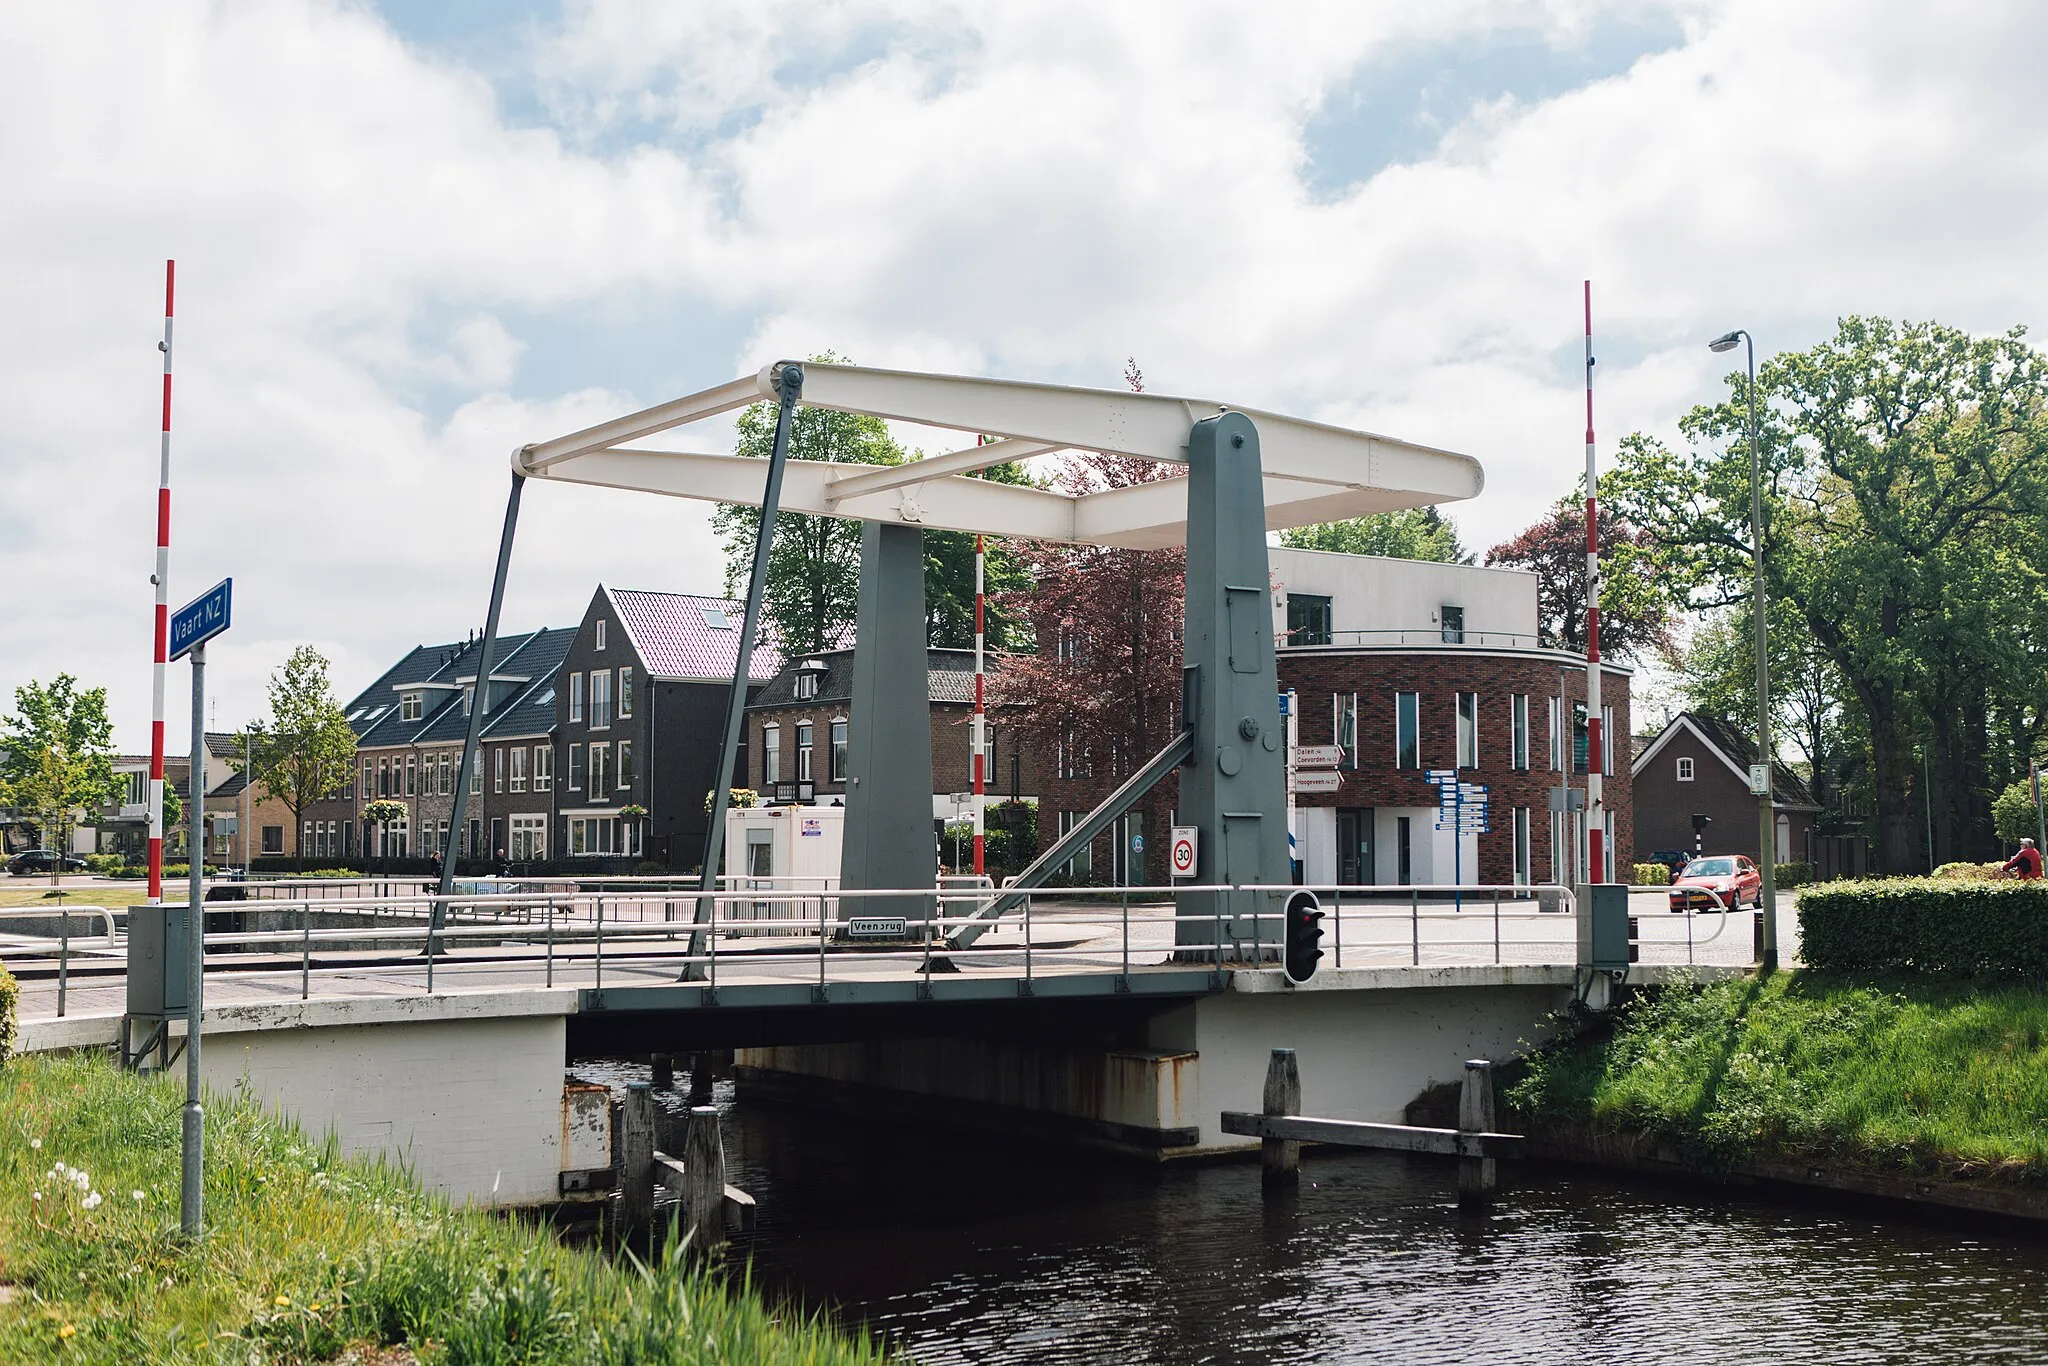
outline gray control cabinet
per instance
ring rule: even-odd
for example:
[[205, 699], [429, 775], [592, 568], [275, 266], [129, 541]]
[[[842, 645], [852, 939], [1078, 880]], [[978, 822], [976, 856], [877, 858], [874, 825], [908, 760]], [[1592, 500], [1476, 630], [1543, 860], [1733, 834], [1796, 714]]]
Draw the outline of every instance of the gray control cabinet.
[[179, 904], [154, 906], [138, 905], [128, 910], [127, 1014], [132, 1018], [160, 1019], [184, 1014], [187, 1007], [187, 932], [190, 906]]
[[1637, 960], [1638, 949], [1635, 923], [1629, 912], [1628, 887], [1624, 884], [1592, 884], [1575, 888], [1580, 907], [1577, 920], [1578, 960], [1579, 967], [1610, 971], [1624, 971]]

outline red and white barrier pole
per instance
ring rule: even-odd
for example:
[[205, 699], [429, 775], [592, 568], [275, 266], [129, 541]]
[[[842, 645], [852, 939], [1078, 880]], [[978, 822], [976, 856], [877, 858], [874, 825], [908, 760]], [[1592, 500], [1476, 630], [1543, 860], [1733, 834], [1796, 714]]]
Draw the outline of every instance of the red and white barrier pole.
[[1599, 608], [1600, 574], [1599, 559], [1596, 454], [1593, 409], [1593, 367], [1590, 280], [1584, 285], [1586, 408], [1585, 462], [1586, 588], [1587, 604], [1586, 647], [1587, 653], [1588, 769], [1586, 811], [1587, 839], [1587, 881], [1596, 883], [1608, 880], [1605, 867], [1605, 809], [1602, 790], [1603, 750], [1604, 746], [1599, 635]]
[[152, 682], [151, 756], [148, 797], [148, 904], [161, 904], [162, 890], [165, 760], [165, 699], [167, 662], [168, 570], [170, 535], [170, 470], [175, 262], [167, 260], [164, 331], [160, 349], [163, 354], [162, 414], [155, 564], [152, 580], [154, 587], [154, 658]]
[[977, 877], [985, 874], [985, 832], [983, 802], [986, 774], [985, 693], [985, 546], [983, 536], [977, 534], [975, 561], [975, 650], [974, 711], [971, 729], [972, 764], [972, 789], [974, 797], [973, 832], [973, 871]]

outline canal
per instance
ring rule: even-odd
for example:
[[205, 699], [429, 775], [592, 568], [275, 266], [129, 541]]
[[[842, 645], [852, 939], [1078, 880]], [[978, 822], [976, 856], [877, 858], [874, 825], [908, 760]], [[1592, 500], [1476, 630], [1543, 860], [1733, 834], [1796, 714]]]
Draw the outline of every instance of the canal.
[[[1942, 1224], [1737, 1198], [1543, 1168], [1515, 1174], [1490, 1215], [1459, 1216], [1448, 1163], [1390, 1154], [1309, 1154], [1297, 1194], [1263, 1200], [1255, 1162], [1151, 1167], [932, 1129], [735, 1099], [720, 1085], [730, 1178], [760, 1199], [760, 1228], [738, 1250], [764, 1289], [867, 1325], [923, 1363], [1290, 1363], [1368, 1361], [1533, 1363], [1790, 1361], [1884, 1363], [2048, 1361], [2048, 1246]], [[664, 1147], [680, 1152], [682, 1094], [662, 1092]], [[616, 1086], [645, 1075], [644, 1067], [581, 1064], [576, 1073]]]

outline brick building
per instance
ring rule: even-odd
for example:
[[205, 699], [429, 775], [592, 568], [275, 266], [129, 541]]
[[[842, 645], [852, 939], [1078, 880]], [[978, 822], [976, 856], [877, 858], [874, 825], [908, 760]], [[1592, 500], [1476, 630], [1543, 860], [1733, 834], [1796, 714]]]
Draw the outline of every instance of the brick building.
[[[1647, 853], [1670, 851], [1759, 856], [1759, 799], [1749, 790], [1749, 770], [1757, 755], [1755, 735], [1735, 723], [1691, 712], [1681, 712], [1641, 749], [1633, 761], [1637, 829], [1640, 847]], [[1811, 843], [1821, 808], [1813, 799], [1804, 781], [1782, 763], [1773, 763], [1774, 859], [1779, 862], [1812, 860]], [[1696, 814], [1710, 819], [1703, 831], [1694, 828]]]
[[[1587, 751], [1584, 658], [1539, 645], [1535, 576], [1519, 571], [1275, 548], [1270, 549], [1279, 686], [1296, 694], [1298, 744], [1340, 747], [1339, 790], [1297, 795], [1294, 829], [1305, 881], [1324, 884], [1539, 883], [1576, 880], [1582, 816], [1552, 812], [1552, 789], [1585, 786]], [[1164, 830], [1146, 829], [1136, 811], [1094, 844], [1072, 871], [1077, 880], [1164, 883]], [[1046, 782], [1038, 824], [1043, 847], [1104, 798], [1121, 776], [1062, 754]], [[1451, 832], [1438, 830], [1437, 792], [1425, 774], [1454, 768], [1460, 781], [1488, 788], [1491, 828], [1454, 844]], [[1611, 743], [1603, 757], [1610, 869], [1629, 870], [1635, 841], [1629, 765]], [[1601, 673], [1605, 734], [1628, 742], [1630, 669], [1608, 664]], [[1142, 864], [1131, 853], [1135, 835], [1144, 848]], [[1172, 780], [1159, 793], [1170, 811]]]

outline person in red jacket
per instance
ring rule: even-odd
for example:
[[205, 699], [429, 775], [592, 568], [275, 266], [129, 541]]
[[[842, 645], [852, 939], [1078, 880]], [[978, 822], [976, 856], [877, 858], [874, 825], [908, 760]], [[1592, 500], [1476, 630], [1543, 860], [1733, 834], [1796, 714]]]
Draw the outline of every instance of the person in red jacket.
[[2043, 859], [2032, 838], [2023, 838], [2018, 852], [2002, 866], [2002, 871], [2009, 876], [2027, 880], [2034, 880], [2043, 878]]

